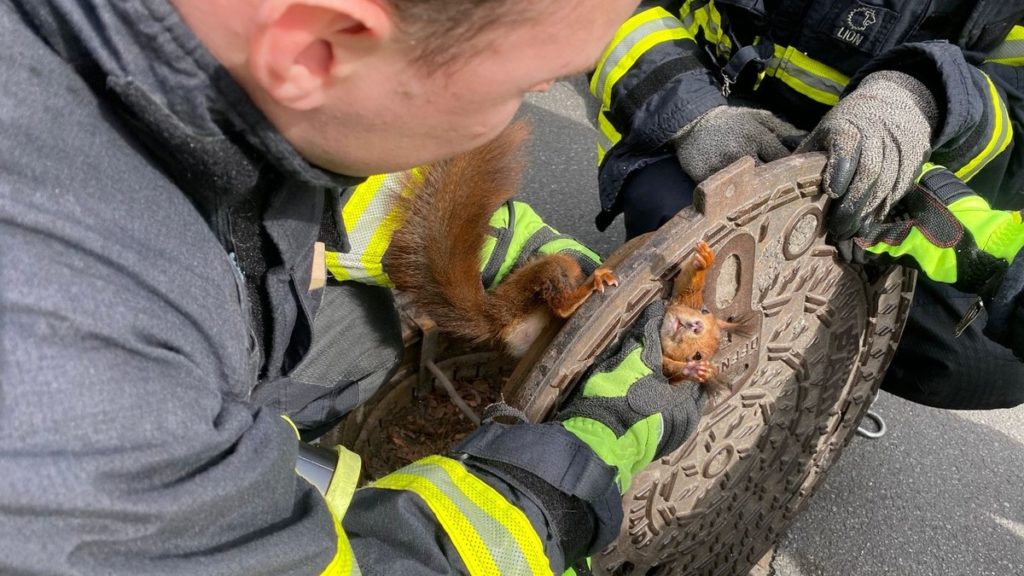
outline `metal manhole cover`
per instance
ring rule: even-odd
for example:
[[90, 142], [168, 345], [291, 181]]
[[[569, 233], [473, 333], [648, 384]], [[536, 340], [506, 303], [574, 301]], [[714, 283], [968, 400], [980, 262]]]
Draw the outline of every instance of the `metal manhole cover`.
[[872, 279], [862, 269], [839, 262], [834, 249], [825, 243], [822, 222], [826, 200], [818, 188], [825, 156], [807, 153], [755, 168], [752, 159], [743, 159], [702, 184], [697, 191], [695, 207], [682, 212], [615, 265], [620, 287], [590, 300], [572, 318], [531, 368], [518, 370], [504, 392], [536, 421], [548, 416], [591, 362], [656, 298], [667, 296], [670, 280], [701, 238], [709, 242], [719, 262], [710, 271], [705, 291], [705, 303], [719, 318], [754, 316], [756, 328], [750, 337], [733, 335], [724, 341], [714, 363], [732, 390], [705, 411], [698, 430], [683, 447], [640, 472], [623, 501], [625, 519], [618, 540], [594, 559], [596, 573], [651, 574], [746, 574], [793, 520], [854, 432], [887, 368], [909, 311], [915, 275], [898, 267]]

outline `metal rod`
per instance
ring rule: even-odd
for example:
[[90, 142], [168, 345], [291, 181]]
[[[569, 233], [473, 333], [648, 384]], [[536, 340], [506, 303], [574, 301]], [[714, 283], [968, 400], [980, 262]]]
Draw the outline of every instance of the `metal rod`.
[[436, 380], [446, 392], [452, 401], [475, 425], [479, 425], [481, 421], [480, 417], [467, 405], [451, 382], [437, 366], [432, 360], [428, 360], [423, 363], [434, 376]]

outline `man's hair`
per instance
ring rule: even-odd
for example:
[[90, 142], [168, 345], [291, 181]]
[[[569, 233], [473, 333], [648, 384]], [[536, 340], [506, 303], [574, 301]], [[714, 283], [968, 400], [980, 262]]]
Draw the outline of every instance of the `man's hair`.
[[476, 41], [482, 33], [499, 25], [528, 19], [538, 11], [527, 3], [510, 0], [389, 0], [394, 9], [399, 28], [405, 33], [416, 46], [417, 58], [423, 63], [440, 66], [477, 49]]

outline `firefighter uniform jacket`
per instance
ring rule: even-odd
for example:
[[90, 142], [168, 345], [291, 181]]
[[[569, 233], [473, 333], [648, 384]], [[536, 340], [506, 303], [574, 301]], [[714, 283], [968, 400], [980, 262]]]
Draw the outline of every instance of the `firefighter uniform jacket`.
[[[679, 130], [711, 108], [727, 104], [734, 98], [770, 109], [801, 128], [809, 129], [869, 72], [888, 68], [908, 73], [928, 85], [939, 102], [942, 115], [933, 142], [931, 161], [949, 168], [998, 209], [1024, 209], [1024, 25], [1024, 1], [974, 0], [719, 0], [645, 1], [622, 27], [600, 59], [590, 79], [590, 92], [601, 102], [597, 118], [600, 196], [603, 209], [596, 222], [603, 230], [622, 209], [619, 192], [630, 173], [672, 155], [670, 140]], [[988, 334], [1024, 355], [1024, 336], [1019, 321], [1024, 315], [1020, 292], [1024, 261], [1017, 259], [997, 300], [999, 309], [990, 311]]]
[[[454, 457], [432, 456], [353, 493], [339, 488], [325, 498], [294, 472], [299, 442], [278, 409], [257, 401], [290, 386], [288, 375], [308, 349], [320, 292], [310, 289], [314, 252], [326, 201], [359, 181], [319, 171], [303, 161], [199, 42], [166, 1], [0, 0], [0, 347], [0, 574], [295, 574], [552, 573], [613, 537], [622, 515], [612, 471], [586, 446], [558, 425], [487, 426]], [[357, 464], [346, 454], [340, 472], [353, 472]]]

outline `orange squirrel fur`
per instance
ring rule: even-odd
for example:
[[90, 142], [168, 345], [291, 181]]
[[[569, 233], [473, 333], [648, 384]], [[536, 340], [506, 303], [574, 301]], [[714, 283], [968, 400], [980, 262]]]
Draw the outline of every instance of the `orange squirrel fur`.
[[555, 315], [566, 319], [592, 294], [618, 282], [609, 269], [599, 268], [588, 282], [575, 258], [562, 254], [538, 255], [511, 273], [491, 292], [485, 291], [481, 281], [479, 255], [487, 234], [491, 215], [517, 192], [524, 166], [523, 147], [530, 130], [524, 122], [517, 122], [488, 144], [459, 156], [424, 167], [419, 178], [410, 177], [407, 182], [414, 192], [402, 198], [399, 208], [404, 220], [395, 232], [384, 260], [385, 269], [398, 290], [410, 295], [414, 305], [434, 320], [440, 329], [478, 343], [501, 342], [515, 357], [523, 354]]
[[721, 331], [746, 332], [743, 324], [719, 320], [705, 308], [703, 294], [706, 273], [715, 262], [714, 253], [706, 242], [700, 240], [696, 247], [696, 253], [690, 261], [685, 264], [675, 279], [672, 298], [667, 308], [660, 331], [663, 357], [663, 374], [673, 382], [690, 380], [705, 384], [713, 384], [716, 374], [710, 360], [717, 351], [721, 340]]

